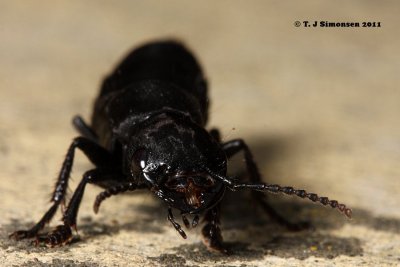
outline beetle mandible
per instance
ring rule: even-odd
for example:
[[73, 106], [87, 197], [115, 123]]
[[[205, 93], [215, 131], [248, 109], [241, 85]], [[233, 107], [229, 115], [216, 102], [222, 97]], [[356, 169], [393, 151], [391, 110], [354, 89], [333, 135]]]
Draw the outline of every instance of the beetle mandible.
[[[105, 189], [95, 200], [93, 211], [97, 212], [102, 201], [111, 196], [128, 191], [143, 189], [149, 189], [168, 206], [167, 218], [182, 237], [186, 238], [185, 232], [174, 218], [172, 208], [179, 210], [186, 227], [195, 227], [199, 221], [199, 215], [204, 215], [204, 225], [202, 229], [203, 240], [208, 249], [223, 252], [228, 252], [223, 244], [220, 226], [220, 202], [227, 189], [232, 191], [249, 189], [256, 200], [273, 219], [291, 229], [300, 229], [304, 225], [291, 223], [277, 213], [263, 198], [263, 192], [281, 193], [293, 195], [336, 208], [347, 216], [351, 218], [351, 209], [333, 200], [287, 186], [263, 183], [261, 177], [250, 150], [244, 141], [239, 139], [222, 143], [218, 130], [214, 129], [207, 131], [205, 127], [208, 115], [208, 107], [207, 84], [202, 69], [192, 53], [179, 42], [166, 40], [146, 44], [132, 51], [102, 83], [100, 93], [95, 102], [90, 126], [79, 116], [74, 117], [73, 124], [81, 135], [75, 138], [69, 148], [61, 169], [51, 198], [52, 206], [32, 229], [13, 232], [10, 236], [18, 240], [26, 238], [35, 238], [36, 244], [43, 243], [49, 247], [64, 245], [72, 239], [72, 229], [76, 228], [78, 210], [87, 184], [94, 184]], [[96, 167], [84, 173], [63, 214], [62, 223], [49, 233], [39, 233], [53, 217], [61, 203], [65, 205], [67, 189], [76, 149], [80, 149]], [[227, 160], [240, 151], [244, 152], [245, 161], [250, 181], [238, 181], [227, 176]], [[195, 217], [191, 223], [187, 218], [188, 213]]]

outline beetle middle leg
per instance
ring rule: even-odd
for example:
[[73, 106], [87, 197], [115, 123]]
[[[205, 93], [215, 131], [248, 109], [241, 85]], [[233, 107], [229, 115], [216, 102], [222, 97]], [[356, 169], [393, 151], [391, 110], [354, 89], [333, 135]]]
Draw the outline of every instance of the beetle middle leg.
[[43, 216], [37, 224], [28, 230], [22, 230], [16, 231], [9, 236], [17, 240], [27, 238], [31, 238], [37, 236], [39, 232], [54, 216], [60, 204], [64, 205], [66, 193], [68, 186], [69, 179], [74, 159], [75, 149], [78, 148], [88, 157], [91, 162], [97, 166], [109, 166], [113, 161], [110, 153], [106, 150], [96, 143], [84, 137], [76, 137], [69, 148], [58, 177], [53, 194], [50, 201], [54, 203], [47, 212]]
[[[208, 249], [216, 251], [223, 253], [228, 253], [227, 249], [224, 246], [221, 231], [219, 226], [220, 222], [220, 202], [214, 207], [207, 211], [204, 217], [205, 226], [202, 229], [203, 242], [207, 247]], [[221, 143], [221, 138], [220, 133], [218, 129], [212, 128], [209, 133], [218, 143]]]
[[[231, 141], [230, 141], [223, 144], [223, 149], [229, 159], [231, 157], [242, 150], [244, 153], [246, 165], [249, 175], [250, 181], [254, 183], [261, 183], [262, 181], [261, 176], [259, 172], [250, 150], [246, 144], [242, 139], [236, 139]], [[288, 229], [294, 231], [302, 230], [310, 227], [309, 223], [305, 222], [293, 223], [289, 221], [282, 216], [272, 207], [266, 202], [266, 197], [262, 192], [256, 191], [251, 191], [252, 196], [270, 216], [274, 220]]]

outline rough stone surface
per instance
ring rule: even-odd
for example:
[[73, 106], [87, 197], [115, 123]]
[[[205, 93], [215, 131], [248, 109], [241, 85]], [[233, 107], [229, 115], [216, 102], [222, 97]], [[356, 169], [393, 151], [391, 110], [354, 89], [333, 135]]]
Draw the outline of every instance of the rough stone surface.
[[[79, 1], [3, 1], [0, 5], [0, 214], [0, 266], [332, 266], [400, 266], [400, 122], [400, 79], [399, 2], [394, 1], [309, 1], [295, 4], [287, 1]], [[79, 214], [78, 233], [71, 244], [60, 248], [35, 247], [28, 241], [16, 242], [7, 238], [12, 231], [32, 226], [49, 206], [48, 199], [68, 145], [75, 135], [70, 122], [73, 115], [80, 114], [89, 119], [93, 100], [101, 80], [130, 48], [148, 40], [173, 37], [185, 41], [198, 55], [210, 80], [211, 110], [211, 125], [222, 129], [224, 141], [242, 136], [249, 143], [266, 181], [303, 188], [342, 201], [353, 208], [353, 220], [348, 220], [337, 212], [303, 200], [282, 196], [269, 197], [282, 214], [294, 221], [309, 220], [315, 229], [295, 233], [289, 232], [272, 222], [254, 204], [246, 193], [228, 195], [224, 201], [222, 223], [223, 235], [232, 253], [228, 256], [210, 253], [202, 246], [199, 228], [188, 232], [188, 240], [181, 239], [166, 219], [166, 208], [148, 192], [118, 196], [106, 201], [97, 216], [92, 213], [92, 203], [99, 190], [88, 185]], [[295, 28], [295, 20], [364, 21], [381, 21], [381, 28]], [[70, 187], [73, 191], [83, 172], [92, 167], [81, 153], [77, 153]], [[243, 173], [242, 155], [231, 160], [232, 173]], [[60, 217], [59, 213], [49, 227], [58, 225]]]

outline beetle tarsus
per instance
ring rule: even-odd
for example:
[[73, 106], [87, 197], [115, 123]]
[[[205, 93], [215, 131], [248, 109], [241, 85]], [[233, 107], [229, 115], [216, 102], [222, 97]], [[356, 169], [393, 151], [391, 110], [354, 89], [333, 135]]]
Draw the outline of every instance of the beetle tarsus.
[[44, 228], [44, 227], [51, 219], [54, 215], [57, 210], [59, 203], [55, 202], [52, 206], [43, 216], [39, 222], [30, 229], [28, 230], [19, 230], [9, 235], [9, 237], [18, 240], [29, 238], [32, 238], [38, 235], [39, 231]]
[[10, 234], [9, 237], [10, 239], [19, 240], [30, 238], [31, 238], [35, 237], [37, 233], [35, 231], [25, 230], [19, 230]]
[[33, 243], [37, 246], [41, 244], [43, 244], [50, 248], [60, 246], [62, 246], [69, 243], [72, 239], [72, 234], [71, 227], [64, 224], [65, 225], [60, 225], [58, 226], [52, 231], [46, 234], [44, 234], [38, 235]]

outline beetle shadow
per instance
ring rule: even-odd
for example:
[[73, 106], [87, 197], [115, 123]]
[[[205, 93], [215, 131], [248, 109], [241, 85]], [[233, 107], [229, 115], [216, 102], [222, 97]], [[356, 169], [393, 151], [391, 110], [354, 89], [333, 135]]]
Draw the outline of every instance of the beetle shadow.
[[[140, 233], [164, 233], [164, 226], [158, 222], [166, 221], [167, 213], [165, 206], [158, 203], [156, 199], [150, 199], [144, 196], [149, 192], [135, 192], [135, 194], [120, 196], [125, 198], [129, 197], [142, 198], [144, 197], [144, 201], [139, 204], [129, 204], [126, 208], [129, 212], [129, 214], [125, 214], [123, 221], [115, 219], [108, 221], [94, 219], [90, 216], [83, 218], [79, 229], [86, 235], [90, 236], [101, 235], [107, 235], [117, 233], [122, 230], [125, 231], [134, 231]], [[93, 225], [99, 228], [93, 232]], [[109, 218], [108, 214], [106, 218]]]
[[[243, 192], [227, 194], [222, 204], [221, 228], [226, 248], [229, 252], [228, 256], [223, 254], [208, 251], [204, 245], [200, 242], [189, 244], [184, 244], [173, 248], [173, 254], [162, 253], [159, 257], [148, 258], [162, 265], [169, 266], [168, 263], [172, 261], [181, 262], [180, 266], [187, 261], [202, 264], [209, 262], [217, 262], [221, 264], [237, 261], [247, 261], [260, 260], [269, 255], [273, 255], [282, 258], [294, 258], [303, 260], [312, 256], [322, 258], [331, 259], [342, 255], [347, 256], [358, 256], [363, 254], [362, 241], [354, 237], [344, 238], [330, 234], [328, 230], [341, 227], [348, 222], [339, 214], [330, 214], [333, 210], [324, 211], [315, 205], [309, 204], [304, 205], [288, 201], [274, 201], [274, 207], [280, 210], [282, 215], [288, 218], [297, 218], [292, 221], [307, 215], [310, 210], [313, 214], [320, 213], [318, 217], [323, 218], [323, 222], [316, 220], [310, 221], [314, 228], [297, 232], [291, 232], [273, 221], [260, 209], [250, 200], [250, 195]], [[378, 221], [382, 218], [375, 218], [365, 211], [355, 210], [355, 214], [362, 214], [364, 221], [374, 220]], [[396, 225], [394, 229], [400, 228], [400, 220], [391, 222]]]

